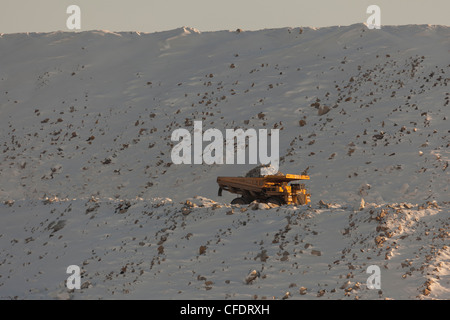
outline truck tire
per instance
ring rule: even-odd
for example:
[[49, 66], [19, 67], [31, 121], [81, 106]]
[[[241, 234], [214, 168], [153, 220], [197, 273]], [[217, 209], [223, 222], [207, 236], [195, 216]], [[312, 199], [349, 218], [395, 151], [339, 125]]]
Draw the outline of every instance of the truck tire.
[[270, 197], [267, 199], [267, 203], [271, 203], [275, 205], [280, 206], [282, 205], [282, 201], [279, 198], [275, 197]]
[[250, 203], [247, 198], [243, 197], [239, 197], [234, 199], [231, 201], [231, 204], [236, 204], [243, 205], [248, 204]]

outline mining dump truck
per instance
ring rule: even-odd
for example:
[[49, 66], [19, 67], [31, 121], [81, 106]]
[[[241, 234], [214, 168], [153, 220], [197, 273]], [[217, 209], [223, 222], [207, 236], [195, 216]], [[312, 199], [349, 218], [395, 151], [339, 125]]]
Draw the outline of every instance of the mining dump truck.
[[260, 202], [271, 203], [277, 205], [290, 204], [305, 205], [310, 202], [310, 196], [307, 192], [304, 184], [290, 182], [302, 180], [310, 180], [309, 176], [304, 175], [285, 174], [287, 175], [270, 175], [259, 177], [218, 177], [217, 182], [219, 186], [218, 196], [222, 196], [222, 190], [241, 195], [231, 201], [231, 204], [248, 204], [256, 200]]

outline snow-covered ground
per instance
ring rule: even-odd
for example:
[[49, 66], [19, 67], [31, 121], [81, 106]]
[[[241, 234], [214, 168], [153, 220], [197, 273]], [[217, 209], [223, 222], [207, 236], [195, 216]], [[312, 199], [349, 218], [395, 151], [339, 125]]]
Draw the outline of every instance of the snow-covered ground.
[[[420, 25], [384, 26], [377, 31], [358, 24], [344, 27], [202, 32], [187, 27], [153, 34], [130, 32], [113, 33], [107, 31], [4, 34], [0, 38], [0, 298], [151, 299], [282, 299], [398, 299], [450, 299], [449, 199], [450, 35], [449, 27]], [[312, 199], [311, 206], [267, 208], [262, 205], [236, 206], [228, 204], [234, 195], [217, 196], [217, 176], [243, 175], [255, 165], [174, 165], [171, 159], [171, 133], [178, 128], [193, 129], [192, 122], [202, 119], [204, 129], [280, 129], [280, 172], [301, 174], [305, 169], [312, 179], [306, 183]], [[67, 266], [78, 265], [82, 268], [82, 290], [68, 290], [65, 286]], [[368, 289], [366, 283], [370, 264], [381, 268], [381, 289]], [[260, 276], [247, 284], [246, 277], [254, 269]]]

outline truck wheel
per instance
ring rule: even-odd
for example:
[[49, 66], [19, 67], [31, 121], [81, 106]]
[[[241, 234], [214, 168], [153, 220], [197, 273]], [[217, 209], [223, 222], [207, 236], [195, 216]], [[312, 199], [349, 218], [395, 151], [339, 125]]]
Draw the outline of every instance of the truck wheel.
[[243, 205], [251, 203], [245, 198], [243, 197], [239, 197], [234, 199], [231, 201], [231, 204], [236, 204]]
[[271, 203], [275, 205], [280, 206], [282, 205], [282, 203], [280, 199], [276, 197], [271, 197], [267, 199], [267, 203]]

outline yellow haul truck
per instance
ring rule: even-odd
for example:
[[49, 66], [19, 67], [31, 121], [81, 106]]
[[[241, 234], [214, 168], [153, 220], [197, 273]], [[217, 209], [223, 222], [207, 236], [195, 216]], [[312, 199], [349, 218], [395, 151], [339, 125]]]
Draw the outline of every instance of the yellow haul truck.
[[304, 184], [296, 183], [291, 183], [292, 181], [305, 180], [310, 180], [309, 176], [303, 175], [285, 174], [287, 175], [271, 175], [260, 177], [218, 177], [216, 182], [220, 185], [218, 195], [221, 196], [223, 190], [233, 193], [242, 195], [232, 200], [231, 204], [248, 204], [255, 200], [263, 202], [272, 203], [277, 205], [288, 204], [307, 205], [310, 201], [310, 196], [307, 192]]

